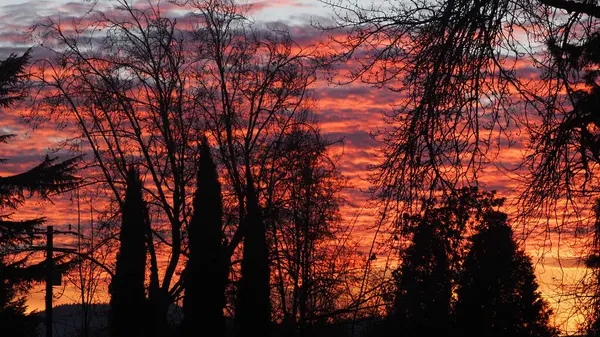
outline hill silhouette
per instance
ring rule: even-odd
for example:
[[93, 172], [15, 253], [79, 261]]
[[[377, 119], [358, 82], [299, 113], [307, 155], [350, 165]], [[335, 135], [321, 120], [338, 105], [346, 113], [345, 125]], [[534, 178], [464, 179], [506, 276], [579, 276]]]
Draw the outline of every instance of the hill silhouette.
[[[358, 318], [355, 323], [354, 330], [352, 327], [352, 320], [342, 321], [325, 325], [318, 327], [311, 331], [310, 336], [319, 337], [367, 337], [371, 335], [371, 330], [378, 321], [376, 318]], [[81, 306], [78, 304], [65, 304], [54, 307], [53, 315], [54, 325], [54, 337], [80, 337], [82, 329]], [[92, 316], [90, 320], [91, 324], [89, 337], [109, 337], [108, 320], [109, 304], [93, 304], [90, 311]], [[172, 306], [169, 315], [169, 322], [172, 327], [176, 326], [181, 322], [182, 314], [182, 308], [178, 306]], [[227, 336], [234, 336], [234, 320], [230, 317], [226, 317], [227, 332]], [[37, 314], [41, 319], [38, 328], [38, 337], [45, 337], [43, 324], [44, 312], [42, 311]], [[287, 330], [276, 325], [272, 329], [271, 336], [284, 336]]]
[[[66, 304], [53, 307], [53, 317], [54, 325], [53, 329], [55, 337], [77, 337], [81, 336], [82, 327], [81, 306], [78, 304]], [[93, 304], [89, 311], [91, 316], [90, 323], [90, 337], [109, 337], [108, 322], [109, 304]], [[172, 325], [178, 324], [182, 316], [180, 307], [176, 306], [172, 306], [170, 312], [169, 318]], [[38, 336], [45, 337], [43, 319], [45, 315], [43, 311], [37, 313], [41, 319]]]

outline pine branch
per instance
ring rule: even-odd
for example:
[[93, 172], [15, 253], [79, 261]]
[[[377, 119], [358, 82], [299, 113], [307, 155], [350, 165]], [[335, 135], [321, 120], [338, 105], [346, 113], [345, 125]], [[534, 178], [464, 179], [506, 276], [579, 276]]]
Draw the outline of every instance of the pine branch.
[[16, 221], [4, 220], [2, 216], [0, 216], [0, 246], [5, 247], [14, 246], [22, 244], [28, 244], [34, 239], [34, 230], [46, 221], [44, 217], [22, 221]]
[[[39, 263], [23, 266], [27, 262], [22, 260], [6, 265], [4, 265], [2, 271], [4, 275], [3, 276], [6, 280], [6, 276], [13, 282], [19, 282], [25, 284], [44, 281], [46, 276], [47, 264], [46, 259]], [[63, 254], [53, 258], [54, 270], [58, 273], [64, 274], [65, 273], [79, 262], [78, 258], [67, 260], [67, 255]]]
[[[3, 134], [5, 135], [0, 135], [0, 143], [7, 143], [9, 139], [10, 139], [16, 136], [15, 134]], [[7, 160], [4, 158], [0, 158], [0, 163], [5, 163]]]
[[77, 187], [81, 179], [73, 175], [82, 156], [79, 156], [57, 163], [56, 162], [58, 158], [46, 156], [43, 162], [28, 171], [12, 176], [4, 177], [0, 177], [0, 207], [7, 207], [14, 208], [23, 203], [26, 197], [30, 197], [35, 194], [47, 200], [51, 194], [59, 193]]
[[9, 139], [10, 139], [16, 136], [15, 134], [3, 134], [5, 135], [0, 135], [0, 143], [7, 143]]
[[0, 61], [0, 107], [8, 107], [15, 102], [22, 99], [24, 95], [21, 85], [26, 77], [23, 73], [31, 57], [31, 50], [27, 50], [22, 56], [18, 56], [12, 53], [7, 59]]

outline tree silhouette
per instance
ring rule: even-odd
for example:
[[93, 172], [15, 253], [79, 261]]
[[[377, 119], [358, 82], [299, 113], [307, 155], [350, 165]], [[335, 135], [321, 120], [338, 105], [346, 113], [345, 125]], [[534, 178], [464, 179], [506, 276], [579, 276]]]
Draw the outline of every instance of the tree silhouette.
[[[27, 171], [11, 176], [0, 177], [0, 237], [0, 325], [7, 336], [36, 336], [37, 319], [34, 315], [26, 314], [25, 297], [21, 295], [29, 289], [33, 282], [45, 280], [46, 272], [45, 263], [31, 263], [31, 254], [22, 253], [22, 249], [32, 244], [39, 236], [38, 228], [45, 222], [45, 218], [41, 218], [19, 221], [10, 220], [11, 215], [4, 213], [7, 209], [16, 210], [28, 198], [34, 195], [47, 199], [52, 195], [77, 187], [80, 179], [73, 175], [77, 167], [78, 157], [57, 163], [57, 158], [46, 157], [41, 163]], [[12, 55], [0, 62], [0, 107], [8, 108], [27, 94], [21, 88], [24, 79], [23, 70], [29, 59], [29, 51], [20, 56]], [[64, 263], [63, 257], [57, 257], [53, 262], [57, 271], [62, 273], [69, 267], [70, 263]], [[5, 143], [15, 135], [0, 135], [0, 143]]]
[[524, 251], [518, 248], [513, 236], [513, 231], [507, 223], [507, 215], [503, 212], [488, 210], [484, 215], [478, 232], [471, 237], [470, 249], [465, 260], [457, 291], [456, 317], [459, 336], [471, 337], [480, 336], [557, 336], [559, 331], [549, 326], [549, 317], [551, 313], [540, 294], [531, 261]]
[[[166, 332], [168, 307], [183, 293], [183, 282], [178, 275], [186, 250], [185, 230], [191, 220], [194, 183], [198, 170], [198, 144], [206, 131], [216, 144], [215, 161], [219, 167], [224, 188], [226, 251], [228, 260], [240, 253], [244, 235], [257, 229], [260, 242], [265, 227], [256, 205], [263, 202], [268, 168], [265, 164], [293, 124], [302, 123], [301, 115], [310, 105], [308, 86], [315, 81], [318, 65], [313, 48], [304, 49], [292, 41], [285, 29], [263, 30], [244, 16], [246, 7], [229, 0], [190, 1], [178, 2], [196, 23], [191, 33], [187, 25], [170, 17], [163, 4], [132, 5], [128, 0], [116, 0], [114, 11], [103, 12], [96, 6], [75, 29], [66, 29], [65, 23], [48, 18], [36, 25], [36, 30], [53, 43], [46, 44], [58, 57], [38, 61], [34, 79], [48, 90], [34, 101], [28, 117], [37, 121], [46, 120], [76, 127], [79, 133], [72, 141], [89, 145], [93, 154], [87, 175], [97, 180], [110, 195], [113, 203], [121, 205], [124, 199], [117, 182], [124, 180], [128, 165], [136, 164], [145, 176], [151, 215], [166, 220], [153, 222], [146, 235], [150, 270], [148, 292], [150, 306], [155, 308], [154, 319], [149, 321], [158, 336]], [[158, 254], [169, 250], [165, 269], [160, 268]], [[81, 38], [93, 34], [93, 39]], [[107, 29], [98, 30], [99, 24]]]
[[283, 328], [290, 334], [297, 329], [300, 336], [310, 335], [311, 327], [321, 320], [325, 320], [343, 309], [349, 281], [350, 268], [343, 260], [354, 258], [346, 251], [343, 255], [337, 251], [338, 247], [333, 243], [344, 236], [343, 228], [348, 228], [341, 222], [340, 207], [344, 201], [340, 193], [347, 185], [329, 151], [334, 142], [329, 141], [322, 136], [316, 124], [296, 125], [283, 139], [281, 148], [273, 155], [273, 169], [266, 194], [265, 219], [269, 227], [270, 254], [273, 262], [272, 273], [272, 287], [273, 318], [282, 321]]
[[[600, 178], [597, 174], [599, 127], [596, 116], [598, 97], [598, 23], [600, 7], [596, 1], [549, 0], [447, 1], [388, 1], [382, 4], [324, 0], [336, 13], [333, 28], [342, 34], [334, 34], [335, 49], [341, 51], [336, 60], [350, 60], [350, 79], [389, 89], [398, 95], [398, 104], [384, 116], [387, 126], [374, 135], [381, 141], [382, 160], [374, 168], [372, 179], [374, 187], [384, 206], [385, 224], [393, 225], [401, 222], [403, 211], [418, 209], [421, 200], [438, 195], [438, 191], [476, 185], [481, 170], [504, 149], [522, 141], [524, 132], [530, 137], [522, 143], [528, 150], [519, 168], [530, 171], [521, 193], [524, 217], [541, 210], [550, 216], [560, 212], [578, 213], [579, 197], [597, 197]], [[531, 65], [531, 71], [524, 71], [523, 64]]]
[[217, 143], [219, 161], [225, 169], [224, 180], [233, 193], [228, 193], [228, 201], [236, 211], [231, 217], [239, 224], [228, 242], [227, 251], [229, 258], [234, 254], [239, 243], [243, 242], [242, 260], [235, 307], [237, 334], [264, 335], [268, 333], [271, 318], [270, 301], [269, 249], [262, 206], [268, 190], [269, 176], [273, 169], [271, 159], [283, 143], [282, 139], [291, 131], [293, 125], [305, 123], [305, 114], [311, 100], [307, 90], [314, 81], [319, 66], [315, 59], [315, 48], [303, 48], [295, 43], [285, 29], [261, 30], [250, 23], [243, 8], [231, 0], [210, 0], [206, 1], [191, 1], [194, 12], [206, 25], [199, 26], [195, 35], [199, 44], [198, 53], [200, 64], [198, 75], [202, 80], [198, 89], [203, 116], [208, 130]]
[[[150, 216], [166, 221], [155, 221], [147, 224], [145, 232], [149, 263], [148, 301], [152, 315], [146, 323], [149, 332], [162, 337], [168, 329], [167, 313], [170, 306], [183, 290], [177, 271], [182, 264], [183, 232], [191, 216], [192, 187], [197, 173], [198, 143], [201, 138], [201, 119], [194, 95], [194, 84], [190, 72], [192, 60], [187, 43], [191, 43], [174, 19], [166, 17], [160, 6], [138, 7], [125, 0], [112, 2], [115, 11], [104, 12], [96, 7], [86, 14], [86, 23], [75, 30], [65, 29], [66, 25], [49, 18], [40, 22], [36, 27], [44, 36], [56, 42], [54, 50], [61, 61], [49, 60], [40, 61], [32, 76], [54, 93], [32, 102], [37, 120], [49, 119], [52, 123], [75, 126], [78, 132], [73, 141], [89, 145], [92, 154], [86, 174], [88, 178], [98, 182], [98, 187], [108, 191], [112, 204], [103, 211], [110, 214], [114, 208], [123, 209], [124, 193], [118, 183], [127, 179], [129, 165], [136, 166], [144, 177]], [[168, 257], [164, 268], [160, 265], [162, 252]], [[79, 37], [89, 34], [95, 35], [93, 39], [85, 41]], [[109, 227], [99, 227], [110, 238]], [[47, 71], [54, 73], [49, 77], [41, 74]], [[68, 73], [67, 69], [77, 69], [75, 73]], [[107, 28], [96, 30], [98, 24]]]
[[403, 223], [398, 225], [410, 242], [409, 246], [401, 251], [401, 266], [393, 273], [396, 285], [394, 300], [386, 320], [382, 322], [379, 328], [383, 334], [391, 336], [403, 335], [410, 336], [425, 334], [432, 335], [451, 335], [453, 328], [453, 313], [456, 303], [456, 291], [468, 251], [467, 235], [484, 222], [487, 214], [503, 204], [504, 199], [497, 197], [495, 191], [488, 192], [474, 187], [460, 189], [424, 203], [424, 211], [414, 215], [404, 214]]
[[551, 104], [542, 112], [543, 122], [536, 127], [529, 145], [532, 154], [527, 157], [526, 163], [530, 168], [530, 177], [531, 183], [524, 192], [524, 202], [532, 209], [546, 201], [555, 201], [564, 197], [577, 197], [591, 193], [595, 198], [596, 188], [600, 183], [596, 168], [600, 161], [600, 119], [596, 116], [600, 102], [600, 89], [598, 68], [600, 64], [600, 31], [596, 26], [589, 29], [586, 35], [572, 42], [566, 37], [550, 37], [547, 42], [548, 53], [553, 61], [557, 79], [565, 82], [564, 86], [568, 99], [563, 106], [556, 107]]
[[585, 262], [590, 272], [584, 277], [580, 289], [584, 289], [585, 293], [589, 294], [587, 302], [584, 302], [583, 309], [586, 309], [585, 316], [586, 319], [583, 325], [583, 328], [589, 337], [595, 337], [600, 336], [600, 199], [597, 199], [594, 208], [595, 221], [593, 227], [593, 237], [591, 245], [591, 251]]
[[208, 141], [204, 139], [201, 146], [196, 192], [193, 200], [194, 212], [188, 229], [189, 237], [189, 247], [188, 260], [184, 276], [184, 285], [185, 293], [183, 301], [183, 309], [182, 336], [189, 337], [197, 335], [199, 331], [210, 331], [212, 336], [223, 337], [226, 333], [225, 319], [223, 311], [226, 303], [225, 292], [228, 280], [229, 264], [223, 245], [223, 215], [221, 189], [216, 166], [212, 158]]
[[415, 227], [411, 245], [402, 254], [402, 265], [394, 274], [396, 285], [395, 300], [386, 324], [388, 336], [418, 336], [422, 335], [435, 336], [443, 336], [450, 327], [450, 310], [453, 275], [450, 264], [449, 239], [442, 229], [443, 225], [435, 215], [436, 210], [428, 210], [422, 218], [417, 219], [418, 223]]
[[144, 335], [144, 327], [148, 325], [144, 320], [147, 312], [145, 289], [146, 242], [147, 210], [142, 194], [142, 184], [138, 172], [132, 165], [127, 172], [125, 199], [121, 210], [122, 220], [120, 235], [120, 247], [117, 255], [115, 273], [110, 285], [109, 290], [111, 296], [109, 320], [112, 337], [135, 337]]
[[20, 56], [12, 54], [7, 58], [1, 61], [0, 62], [0, 107], [6, 108], [25, 97], [25, 94], [23, 85], [25, 82], [26, 77], [24, 73], [24, 69], [30, 60], [30, 49], [27, 52]]
[[239, 282], [238, 295], [236, 306], [236, 322], [237, 336], [269, 336], [271, 316], [270, 299], [270, 282], [269, 251], [267, 243], [266, 230], [261, 209], [258, 203], [256, 190], [250, 172], [247, 172], [247, 214], [241, 225], [244, 232], [244, 238], [243, 242], [244, 248], [241, 266], [241, 278]]

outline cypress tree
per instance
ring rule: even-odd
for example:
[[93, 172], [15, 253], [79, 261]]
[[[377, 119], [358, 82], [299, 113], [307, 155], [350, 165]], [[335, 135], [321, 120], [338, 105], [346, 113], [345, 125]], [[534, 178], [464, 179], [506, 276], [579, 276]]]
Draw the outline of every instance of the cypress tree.
[[194, 211], [189, 228], [189, 255], [184, 278], [185, 293], [183, 303], [183, 310], [184, 316], [182, 324], [183, 337], [198, 335], [198, 331], [211, 331], [211, 336], [224, 337], [226, 330], [225, 319], [223, 311], [226, 303], [225, 292], [228, 279], [228, 260], [221, 242], [224, 237], [222, 219], [222, 204], [221, 187], [216, 166], [213, 161], [207, 140], [205, 138], [202, 143], [197, 180], [197, 186], [193, 203]]
[[239, 282], [238, 295], [236, 306], [236, 314], [237, 336], [269, 336], [270, 326], [270, 277], [269, 260], [265, 225], [257, 198], [257, 194], [249, 168], [246, 173], [247, 179], [247, 214], [243, 224], [244, 228], [244, 245], [243, 258], [241, 264], [241, 278]]
[[557, 331], [549, 326], [550, 311], [540, 295], [531, 260], [517, 245], [513, 237], [513, 231], [507, 223], [507, 214], [495, 211], [489, 211], [485, 215], [479, 232], [471, 237], [471, 246], [464, 263], [464, 268], [458, 284], [456, 311], [459, 335], [467, 337], [498, 336], [546, 337], [557, 335]]
[[145, 283], [145, 266], [146, 260], [145, 231], [146, 207], [142, 194], [142, 183], [136, 170], [132, 166], [127, 173], [127, 186], [124, 203], [121, 210], [122, 220], [120, 235], [120, 248], [117, 256], [115, 274], [111, 282], [109, 290], [111, 295], [110, 304], [110, 314], [109, 318], [111, 335], [115, 337], [135, 337], [143, 335], [144, 322], [143, 318], [146, 311]]

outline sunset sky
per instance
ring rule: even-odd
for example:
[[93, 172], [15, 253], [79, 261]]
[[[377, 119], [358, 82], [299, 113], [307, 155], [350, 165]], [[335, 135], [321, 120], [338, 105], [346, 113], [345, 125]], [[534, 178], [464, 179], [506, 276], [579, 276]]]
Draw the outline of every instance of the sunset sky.
[[[345, 220], [360, 229], [355, 232], [367, 245], [373, 238], [374, 232], [368, 229], [375, 221], [376, 210], [368, 201], [368, 194], [364, 191], [369, 187], [367, 165], [377, 163], [379, 151], [370, 133], [386, 127], [383, 118], [384, 113], [390, 111], [399, 98], [393, 93], [385, 89], [377, 89], [360, 83], [338, 86], [320, 80], [313, 90], [316, 101], [314, 112], [318, 117], [322, 131], [331, 139], [344, 138], [344, 146], [336, 148], [336, 153], [342, 153], [338, 164], [343, 174], [350, 178], [353, 188], [346, 192], [350, 203], [343, 208]], [[46, 15], [56, 16], [67, 21], [84, 13], [94, 3], [89, 1], [37, 0], [28, 1], [16, 0], [0, 0], [0, 57], [4, 58], [12, 52], [20, 53], [37, 42], [27, 36], [27, 29]], [[0, 133], [14, 133], [18, 135], [14, 141], [0, 145], [0, 157], [8, 159], [8, 163], [0, 165], [0, 176], [19, 172], [38, 163], [43, 156], [53, 150], [67, 134], [69, 130], [57, 131], [54, 125], [44, 124], [35, 129], [23, 123], [19, 109], [4, 111], [0, 109]], [[252, 1], [251, 15], [260, 23], [279, 21], [289, 25], [293, 36], [305, 43], [315, 43], [326, 40], [326, 35], [311, 26], [311, 22], [325, 22], [332, 17], [332, 11], [316, 0], [289, 0], [269, 1]], [[561, 267], [557, 258], [557, 242], [541, 247], [539, 244], [541, 237], [553, 241], [554, 237], [542, 237], [534, 235], [525, 243], [534, 260], [539, 279], [545, 294], [559, 314], [558, 324], [568, 315], [568, 304], [557, 303], [556, 280], [574, 278], [578, 273], [572, 268], [575, 262], [572, 249], [564, 248], [561, 252]], [[514, 148], [501, 151], [495, 161], [499, 166], [487, 166], [481, 177], [487, 189], [497, 189], [501, 195], [509, 198], [508, 213], [515, 208], [510, 204], [522, 186], [517, 179], [518, 173], [509, 173], [520, 161], [523, 155], [523, 144], [518, 141]], [[34, 201], [29, 202], [17, 212], [19, 217], [46, 216], [49, 224], [57, 226], [75, 225], [77, 221], [76, 204], [71, 193], [51, 199], [54, 203]], [[43, 292], [37, 288], [32, 293], [29, 303], [31, 309], [43, 309]], [[81, 223], [88, 226], [90, 217], [90, 206], [84, 203], [81, 207]], [[77, 300], [68, 288], [56, 304], [73, 302]], [[523, 64], [523, 73], [535, 77], [535, 71]], [[71, 239], [58, 237], [57, 242], [68, 245]], [[112, 5], [112, 1], [98, 0], [98, 6], [106, 4]], [[545, 253], [543, 263], [538, 257]], [[361, 0], [368, 4], [370, 0]]]

